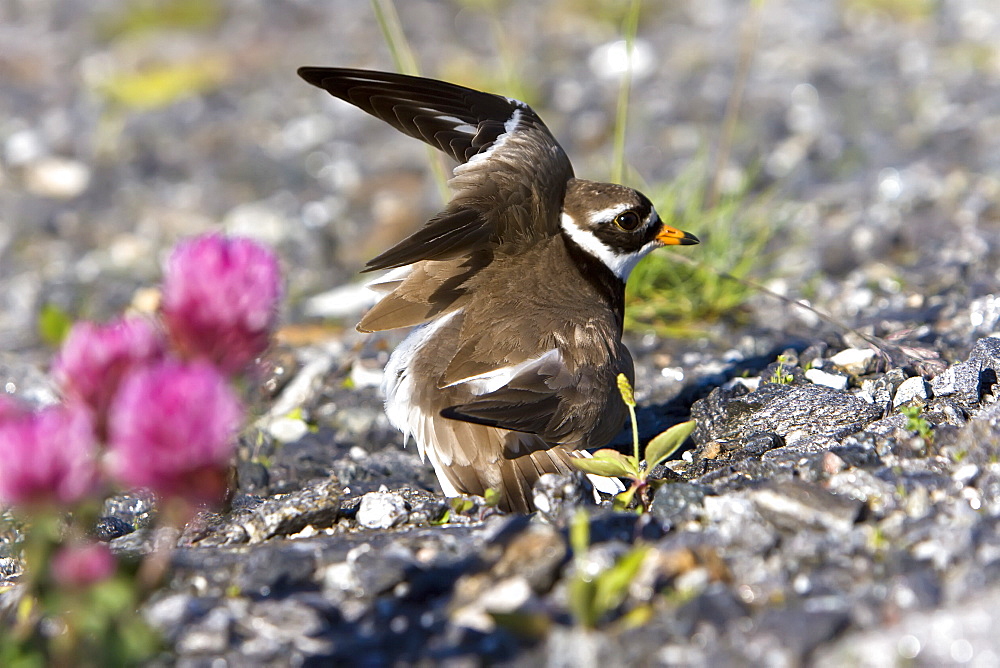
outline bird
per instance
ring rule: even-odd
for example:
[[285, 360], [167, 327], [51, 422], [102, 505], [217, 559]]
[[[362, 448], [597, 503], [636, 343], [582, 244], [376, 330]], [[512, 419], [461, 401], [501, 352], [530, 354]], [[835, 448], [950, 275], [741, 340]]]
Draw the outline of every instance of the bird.
[[[626, 186], [576, 178], [568, 156], [532, 108], [518, 100], [434, 79], [362, 69], [308, 66], [297, 69], [303, 80], [447, 154], [458, 163], [449, 181], [452, 197], [443, 210], [406, 238], [367, 262], [364, 272], [388, 270], [369, 285], [383, 296], [362, 318], [356, 329], [366, 333], [413, 327], [388, 358], [382, 382], [387, 418], [406, 438], [413, 437], [421, 458], [430, 461], [445, 496], [496, 494], [499, 509], [525, 514], [536, 510], [531, 487], [544, 473], [572, 473], [572, 460], [609, 443], [624, 426], [628, 411], [615, 383], [620, 373], [634, 384], [634, 362], [622, 341], [627, 277], [642, 257], [662, 246], [699, 244], [698, 237], [665, 224], [646, 195]], [[623, 489], [616, 478], [611, 489]]]

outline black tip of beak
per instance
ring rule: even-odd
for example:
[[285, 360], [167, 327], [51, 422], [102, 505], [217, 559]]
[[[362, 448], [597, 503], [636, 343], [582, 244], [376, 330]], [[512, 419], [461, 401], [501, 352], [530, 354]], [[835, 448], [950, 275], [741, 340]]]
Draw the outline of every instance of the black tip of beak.
[[695, 245], [700, 243], [700, 240], [694, 235], [690, 233], [685, 232], [683, 237], [680, 240], [680, 245]]

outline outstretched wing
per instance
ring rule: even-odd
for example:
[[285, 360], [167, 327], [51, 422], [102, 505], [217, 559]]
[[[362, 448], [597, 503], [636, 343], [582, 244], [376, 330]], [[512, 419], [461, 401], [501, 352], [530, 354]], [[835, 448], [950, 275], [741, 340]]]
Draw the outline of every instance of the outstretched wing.
[[558, 218], [567, 182], [574, 174], [567, 156], [536, 113], [523, 102], [440, 81], [392, 73], [342, 68], [303, 67], [297, 71], [303, 79], [383, 120], [407, 135], [423, 140], [460, 162], [450, 183], [455, 195], [445, 210], [426, 223], [420, 230], [367, 263], [366, 271], [395, 268], [423, 260], [445, 260], [465, 256], [477, 250], [507, 243], [522, 243], [558, 233]]
[[343, 68], [301, 67], [297, 73], [306, 81], [388, 123], [403, 133], [421, 140], [446, 153], [460, 163], [468, 162], [473, 156], [489, 150], [508, 129], [506, 125], [522, 114], [542, 124], [528, 106], [518, 101], [440, 81], [392, 73]]

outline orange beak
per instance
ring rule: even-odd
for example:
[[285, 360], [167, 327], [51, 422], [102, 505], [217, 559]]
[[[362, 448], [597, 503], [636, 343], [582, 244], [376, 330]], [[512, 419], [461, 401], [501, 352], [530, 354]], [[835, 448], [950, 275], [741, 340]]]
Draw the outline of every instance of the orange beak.
[[663, 224], [662, 230], [656, 235], [656, 240], [664, 245], [694, 245], [700, 243], [699, 239], [692, 234], [677, 229]]

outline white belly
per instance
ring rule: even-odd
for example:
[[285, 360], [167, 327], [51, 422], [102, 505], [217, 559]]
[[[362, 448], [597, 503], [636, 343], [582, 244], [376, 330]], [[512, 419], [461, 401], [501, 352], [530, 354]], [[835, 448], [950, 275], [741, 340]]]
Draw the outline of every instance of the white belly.
[[421, 349], [434, 335], [440, 329], [461, 311], [457, 310], [429, 323], [415, 327], [392, 353], [385, 368], [381, 387], [385, 397], [385, 407], [390, 423], [402, 432], [405, 439], [413, 436], [422, 460], [426, 457], [427, 445], [424, 435], [428, 432], [426, 422], [430, 417], [422, 409], [417, 398], [419, 394], [412, 371], [414, 360], [419, 357]]

